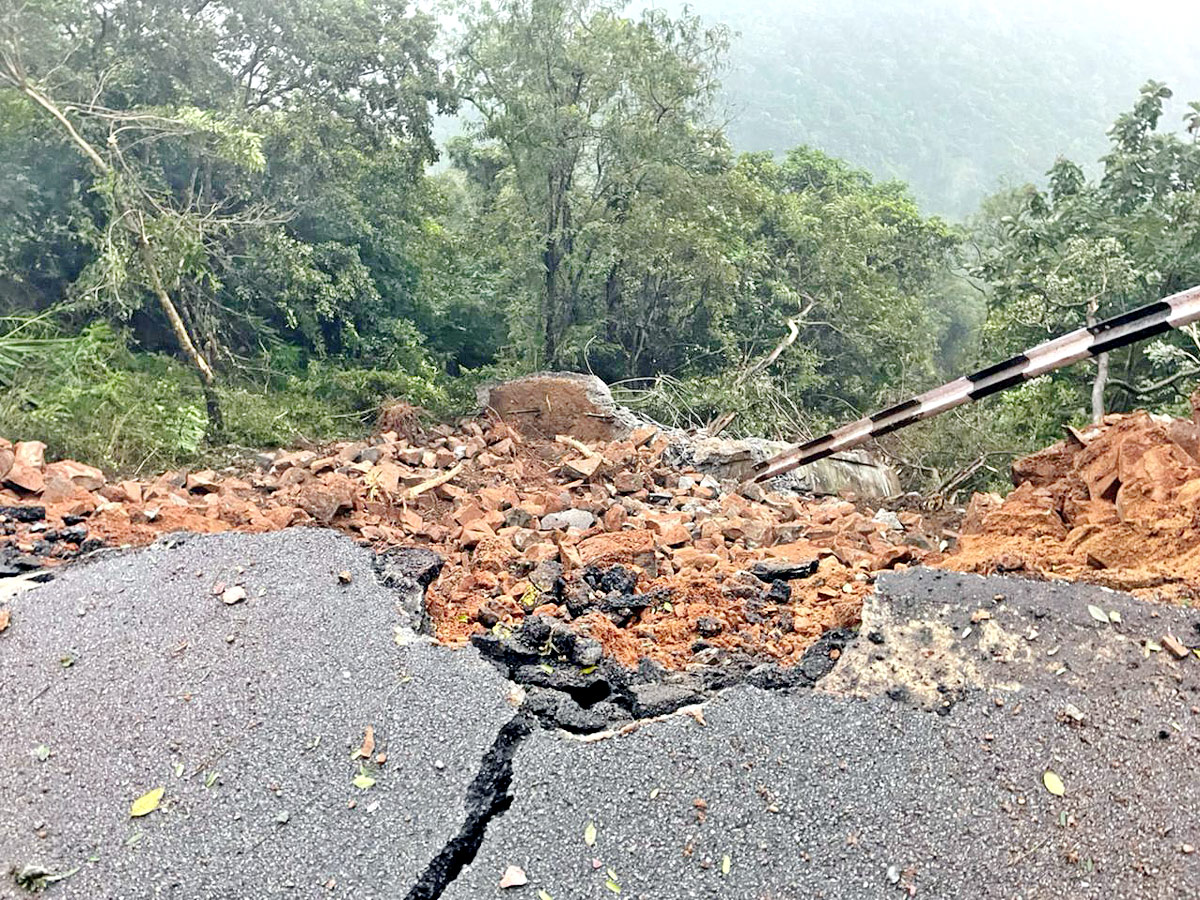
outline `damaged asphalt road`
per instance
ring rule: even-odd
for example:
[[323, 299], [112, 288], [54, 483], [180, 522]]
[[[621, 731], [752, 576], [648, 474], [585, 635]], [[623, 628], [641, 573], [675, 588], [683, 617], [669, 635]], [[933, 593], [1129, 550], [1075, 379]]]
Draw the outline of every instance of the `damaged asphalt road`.
[[[414, 635], [411, 599], [377, 582], [370, 553], [327, 531], [293, 529], [272, 534], [168, 537], [151, 548], [76, 565], [11, 600], [12, 623], [0, 637], [0, 897], [25, 897], [9, 869], [69, 876], [47, 885], [47, 897], [372, 897], [651, 898], [965, 897], [1185, 897], [1200, 894], [1200, 777], [1200, 658], [1171, 656], [1165, 636], [1200, 645], [1200, 614], [1190, 609], [1147, 605], [1101, 589], [918, 570], [885, 576], [865, 610], [863, 632], [816, 687], [782, 691], [735, 685], [695, 709], [583, 737], [548, 728], [513, 704], [520, 695], [477, 650], [439, 648]], [[156, 786], [166, 788], [159, 810], [131, 820], [130, 803]], [[508, 866], [521, 867], [529, 884], [502, 890], [497, 884]], [[370, 724], [376, 743], [370, 762], [351, 758]], [[1043, 786], [1046, 770], [1062, 778], [1062, 797]], [[246, 599], [223, 604], [228, 587], [243, 587]]]

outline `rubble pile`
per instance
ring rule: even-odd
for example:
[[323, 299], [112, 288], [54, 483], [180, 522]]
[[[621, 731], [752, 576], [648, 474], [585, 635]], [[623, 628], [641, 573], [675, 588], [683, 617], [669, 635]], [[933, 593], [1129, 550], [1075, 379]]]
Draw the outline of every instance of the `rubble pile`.
[[1107, 416], [1101, 424], [1078, 431], [1071, 428], [1067, 439], [1013, 464], [1014, 490], [1003, 500], [996, 494], [977, 494], [971, 500], [956, 551], [941, 564], [948, 568], [982, 573], [1009, 572], [1095, 583], [1151, 599], [1192, 602], [1200, 597], [1200, 427], [1194, 421], [1140, 413]]
[[0, 566], [13, 573], [76, 556], [100, 546], [140, 545], [168, 532], [265, 531], [296, 525], [332, 526], [375, 548], [423, 547], [443, 556], [445, 564], [426, 594], [426, 607], [438, 638], [448, 642], [528, 636], [527, 621], [536, 633], [569, 630], [587, 650], [628, 669], [649, 663], [665, 671], [727, 665], [746, 671], [764, 663], [793, 665], [824, 632], [858, 624], [862, 601], [877, 571], [937, 560], [940, 541], [917, 512], [877, 512], [840, 497], [806, 499], [671, 466], [662, 459], [673, 438], [645, 424], [618, 439], [587, 444], [569, 435], [543, 436], [492, 415], [451, 426], [384, 432], [364, 441], [339, 443], [325, 449], [266, 452], [238, 469], [168, 472], [149, 480], [110, 481], [97, 469], [70, 461], [46, 462], [40, 442], [0, 443]]

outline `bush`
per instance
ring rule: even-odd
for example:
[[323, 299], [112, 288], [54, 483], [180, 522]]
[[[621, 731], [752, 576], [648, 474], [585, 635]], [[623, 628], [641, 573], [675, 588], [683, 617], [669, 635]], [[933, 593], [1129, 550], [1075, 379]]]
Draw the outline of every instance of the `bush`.
[[[168, 355], [130, 351], [124, 336], [105, 323], [96, 322], [74, 337], [56, 338], [22, 359], [23, 366], [0, 398], [0, 434], [13, 440], [38, 439], [46, 442], [51, 458], [73, 458], [123, 473], [150, 472], [205, 460], [228, 461], [228, 448], [205, 445], [206, 411], [198, 380], [191, 369]], [[263, 367], [225, 378], [217, 384], [228, 444], [243, 448], [286, 446], [299, 441], [322, 442], [362, 436], [369, 430], [383, 401], [398, 397], [440, 416], [467, 408], [467, 394], [424, 359], [410, 360], [405, 372], [314, 362], [287, 371], [286, 354], [276, 359], [265, 358]]]

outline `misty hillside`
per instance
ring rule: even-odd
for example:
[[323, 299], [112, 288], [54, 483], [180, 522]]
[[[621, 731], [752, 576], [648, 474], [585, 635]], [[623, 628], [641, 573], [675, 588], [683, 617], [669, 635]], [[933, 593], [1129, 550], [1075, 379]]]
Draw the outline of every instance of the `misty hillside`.
[[962, 217], [973, 212], [981, 198], [1008, 182], [1038, 179], [1059, 154], [1092, 164], [1106, 149], [1104, 133], [1118, 112], [1129, 107], [1147, 78], [1165, 81], [1176, 93], [1164, 116], [1164, 127], [1177, 128], [1187, 100], [1200, 98], [1200, 58], [1194, 46], [1200, 14], [1183, 4], [1156, 2], [1119, 6], [1077, 2], [950, 2], [946, 0], [844, 0], [838, 4], [802, 0], [765, 0], [748, 5], [738, 0], [699, 0], [693, 7], [709, 20], [726, 23], [737, 32], [723, 77], [728, 131], [736, 149], [782, 151], [805, 142], [868, 169], [880, 177], [905, 179], [928, 211]]

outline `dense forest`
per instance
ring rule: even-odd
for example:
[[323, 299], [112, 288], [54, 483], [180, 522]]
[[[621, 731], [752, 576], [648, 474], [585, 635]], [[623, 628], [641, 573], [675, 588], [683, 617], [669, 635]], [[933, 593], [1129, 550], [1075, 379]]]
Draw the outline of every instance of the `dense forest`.
[[[1159, 81], [1132, 88], [1118, 115], [1070, 145], [1101, 150], [1075, 159], [1023, 146], [1041, 180], [988, 196], [964, 225], [926, 214], [903, 181], [874, 178], [863, 165], [891, 172], [826, 111], [820, 129], [803, 116], [794, 145], [740, 154], [726, 122], [722, 78], [744, 78], [730, 62], [735, 33], [706, 15], [637, 8], [601, 0], [504, 0], [460, 5], [449, 22], [395, 0], [31, 1], [2, 11], [0, 43], [0, 435], [45, 439], [52, 450], [130, 472], [171, 466], [222, 448], [323, 440], [365, 429], [388, 398], [402, 398], [437, 416], [469, 411], [478, 380], [548, 368], [596, 372], [646, 414], [678, 426], [731, 420], [729, 432], [797, 439], [1053, 334], [1200, 282], [1200, 104], [1183, 104]], [[1137, 404], [1171, 408], [1200, 371], [1200, 339], [1180, 333], [1044, 379], [893, 439], [885, 448], [915, 485], [936, 487], [966, 470], [989, 479], [1005, 456], [1053, 439], [1062, 423]], [[846, 66], [835, 32], [791, 62], [801, 72]], [[926, 135], [927, 150], [975, 159], [980, 172], [1001, 164], [952, 136]], [[826, 81], [823, 100], [808, 93], [804, 74], [787, 104], [829, 105], [840, 79]], [[435, 121], [457, 115], [464, 131], [437, 147]], [[873, 93], [862, 80], [839, 101], [856, 108]], [[1189, 113], [1178, 124], [1163, 117], [1168, 103]], [[949, 166], [935, 153], [921, 179]], [[890, 135], [926, 125], [894, 121]], [[880, 44], [880, 60], [908, 64]]]

